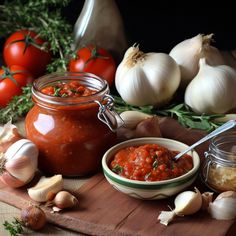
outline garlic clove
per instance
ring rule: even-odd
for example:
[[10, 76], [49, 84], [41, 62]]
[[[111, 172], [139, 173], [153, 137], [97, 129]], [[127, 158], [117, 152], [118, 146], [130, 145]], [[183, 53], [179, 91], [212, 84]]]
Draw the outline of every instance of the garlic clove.
[[3, 126], [0, 131], [0, 152], [6, 152], [6, 151], [13, 143], [22, 138], [22, 137], [19, 133], [17, 127], [9, 122]]
[[74, 206], [78, 205], [78, 200], [75, 196], [70, 193], [66, 191], [61, 191], [57, 193], [53, 201], [53, 202], [56, 206], [57, 207], [61, 209], [70, 208], [74, 207]]
[[175, 204], [175, 209], [171, 211], [162, 211], [158, 217], [158, 220], [160, 220], [160, 223], [166, 225], [168, 225], [176, 216], [180, 216], [189, 215], [196, 213], [201, 208], [202, 204], [202, 198], [201, 194], [197, 188], [195, 188], [195, 192], [193, 191], [185, 191], [177, 195], [174, 202]]
[[5, 172], [1, 174], [0, 179], [4, 184], [13, 188], [17, 188], [25, 185], [25, 182], [22, 181], [13, 176], [8, 172]]
[[53, 196], [57, 195], [55, 194], [62, 190], [63, 186], [63, 180], [62, 175], [54, 175], [54, 176], [46, 178], [45, 176], [41, 177], [39, 181], [35, 186], [28, 189], [28, 193], [30, 197], [34, 200], [38, 202], [45, 202], [52, 199], [52, 195]]
[[220, 220], [231, 220], [236, 218], [236, 192], [234, 191], [225, 191], [227, 192], [223, 192], [220, 194], [218, 196], [213, 202], [209, 204], [208, 212], [210, 213], [211, 217]]
[[226, 114], [225, 116], [216, 118], [213, 120], [216, 122], [220, 122], [224, 123], [231, 120], [236, 120], [236, 114]]
[[201, 194], [197, 188], [195, 188], [195, 192], [193, 191], [185, 191], [179, 194], [175, 199], [175, 210], [174, 210], [177, 215], [188, 215], [193, 214], [199, 210], [201, 208], [202, 204], [202, 198]]
[[124, 123], [123, 127], [132, 129], [136, 127], [138, 123], [147, 118], [151, 118], [153, 116], [139, 111], [125, 111], [121, 113], [120, 112], [120, 116], [124, 122]]

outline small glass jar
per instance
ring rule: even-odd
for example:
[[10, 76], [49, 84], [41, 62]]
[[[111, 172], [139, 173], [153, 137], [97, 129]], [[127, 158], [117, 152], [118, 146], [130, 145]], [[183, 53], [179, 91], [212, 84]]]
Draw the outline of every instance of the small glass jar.
[[221, 192], [231, 190], [236, 191], [236, 132], [234, 131], [232, 132], [226, 132], [212, 139], [207, 152], [205, 152], [205, 158], [202, 169], [201, 175], [202, 179], [208, 187], [217, 192]]
[[[33, 108], [28, 112], [25, 122], [26, 126], [26, 134], [27, 138], [34, 142], [39, 149], [39, 169], [47, 174], [61, 174], [64, 176], [81, 176], [94, 173], [98, 171], [101, 165], [101, 160], [104, 153], [108, 148], [115, 144], [116, 140], [116, 136], [115, 131], [118, 125], [116, 118], [119, 116], [112, 110], [113, 100], [109, 93], [109, 88], [107, 82], [92, 74], [86, 73], [74, 73], [66, 72], [64, 73], [57, 73], [46, 75], [34, 81], [32, 89], [32, 97], [35, 104]], [[78, 81], [82, 85], [97, 92], [93, 95], [77, 97], [58, 97], [47, 95], [41, 92], [43, 88], [60, 82]]]

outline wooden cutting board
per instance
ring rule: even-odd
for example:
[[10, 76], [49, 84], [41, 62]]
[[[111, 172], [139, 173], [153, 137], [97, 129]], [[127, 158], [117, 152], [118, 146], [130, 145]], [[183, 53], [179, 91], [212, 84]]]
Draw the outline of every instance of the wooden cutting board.
[[[77, 209], [63, 211], [59, 213], [51, 213], [51, 209], [42, 205], [47, 215], [48, 221], [58, 226], [79, 232], [91, 235], [125, 235], [129, 236], [137, 235], [141, 236], [162, 235], [186, 235], [197, 236], [201, 235], [228, 236], [235, 235], [236, 229], [236, 221], [218, 221], [213, 219], [204, 211], [200, 211], [192, 216], [178, 217], [172, 223], [167, 226], [161, 224], [156, 220], [161, 210], [168, 210], [168, 206], [173, 207], [173, 203], [174, 197], [169, 199], [150, 201], [145, 201], [132, 198], [112, 188], [110, 184], [105, 179], [102, 173], [98, 173], [89, 179], [81, 188], [74, 184], [73, 191], [78, 198], [80, 203]], [[180, 141], [184, 141], [189, 144], [192, 143], [204, 135], [204, 132], [190, 130], [180, 127], [177, 123], [168, 119], [161, 122], [161, 128], [163, 137], [174, 138]], [[21, 209], [32, 202], [27, 194], [26, 187], [17, 189], [13, 189], [6, 187], [0, 183], [0, 200]], [[190, 189], [196, 186], [203, 191], [208, 189], [197, 180]], [[198, 148], [198, 152], [202, 154], [207, 148], [206, 144]], [[67, 179], [67, 184], [71, 181], [76, 182], [76, 179]]]

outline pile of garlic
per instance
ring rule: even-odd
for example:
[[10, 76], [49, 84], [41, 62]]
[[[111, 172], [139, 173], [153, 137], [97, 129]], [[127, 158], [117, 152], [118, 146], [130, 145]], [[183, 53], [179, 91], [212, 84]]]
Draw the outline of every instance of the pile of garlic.
[[192, 38], [184, 40], [184, 41], [178, 44], [170, 51], [169, 55], [175, 59], [181, 70], [181, 87], [185, 89], [184, 102], [195, 112], [199, 114], [223, 114], [236, 107], [236, 99], [235, 95], [236, 83], [236, 70], [230, 66], [225, 64], [227, 63], [221, 53], [218, 49], [210, 45], [213, 34], [207, 35], [198, 34], [198, 35]]
[[[236, 96], [234, 92], [236, 89], [236, 70], [231, 67], [232, 63], [225, 59], [225, 55], [215, 47], [211, 45], [213, 34], [207, 35], [198, 34], [194, 37], [185, 40], [173, 47], [169, 54], [161, 53], [145, 53], [139, 50], [139, 46], [133, 46], [127, 49], [123, 59], [119, 65], [116, 72], [115, 81], [116, 89], [124, 101], [133, 106], [139, 106], [150, 105], [160, 107], [169, 103], [179, 88], [185, 93], [184, 102], [189, 106], [197, 113], [202, 114], [226, 113], [236, 107]], [[236, 59], [234, 64], [236, 65]]]
[[161, 224], [168, 225], [175, 217], [180, 216], [191, 215], [197, 212], [201, 209], [202, 210], [207, 210], [211, 217], [218, 220], [231, 220], [236, 218], [236, 191], [229, 191], [223, 192], [218, 195], [213, 202], [213, 193], [209, 192], [204, 192], [202, 195], [196, 187], [194, 191], [185, 191], [177, 195], [174, 201], [175, 207], [172, 211], [163, 211], [159, 214], [158, 219]]

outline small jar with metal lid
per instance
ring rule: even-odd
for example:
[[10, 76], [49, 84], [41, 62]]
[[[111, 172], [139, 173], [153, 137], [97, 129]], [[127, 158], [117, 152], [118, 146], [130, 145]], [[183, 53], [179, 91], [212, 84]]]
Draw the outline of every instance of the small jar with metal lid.
[[231, 190], [236, 191], [236, 131], [226, 132], [212, 139], [207, 152], [205, 152], [205, 158], [202, 169], [201, 175], [202, 179], [209, 188], [217, 192], [221, 192]]
[[[108, 148], [116, 143], [116, 129], [119, 125], [117, 120], [119, 116], [113, 109], [113, 99], [110, 94], [108, 85], [106, 81], [92, 74], [86, 73], [74, 73], [67, 72], [63, 73], [55, 73], [44, 76], [34, 81], [32, 89], [32, 97], [35, 104], [26, 117], [26, 132], [27, 138], [34, 142], [39, 149], [39, 169], [45, 173], [50, 174], [61, 174], [65, 176], [80, 176], [94, 173], [98, 171], [101, 165], [102, 156]], [[74, 97], [66, 96], [49, 95], [41, 91], [46, 88], [57, 88], [59, 83], [66, 85], [71, 82], [79, 83], [79, 87], [83, 87], [94, 91], [92, 94]]]

